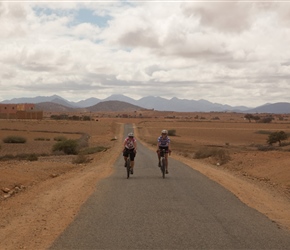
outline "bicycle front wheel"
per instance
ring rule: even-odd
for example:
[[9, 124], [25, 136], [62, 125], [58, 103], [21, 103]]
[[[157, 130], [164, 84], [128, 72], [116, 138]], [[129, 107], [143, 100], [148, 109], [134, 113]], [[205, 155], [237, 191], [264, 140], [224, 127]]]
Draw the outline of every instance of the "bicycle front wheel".
[[126, 164], [127, 178], [127, 180], [130, 176], [131, 170], [130, 158], [128, 158]]
[[165, 164], [165, 158], [162, 158], [161, 161], [161, 165], [162, 177], [165, 178], [166, 164], [165, 166], [166, 162]]

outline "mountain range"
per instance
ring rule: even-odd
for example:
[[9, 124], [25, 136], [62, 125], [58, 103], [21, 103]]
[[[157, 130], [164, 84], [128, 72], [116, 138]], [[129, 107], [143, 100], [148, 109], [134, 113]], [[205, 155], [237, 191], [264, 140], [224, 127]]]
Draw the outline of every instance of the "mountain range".
[[[93, 97], [77, 102], [71, 102], [57, 95], [50, 96], [40, 96], [28, 98], [14, 98], [10, 100], [5, 100], [0, 103], [6, 104], [13, 103], [37, 103], [39, 108], [49, 106], [46, 104], [50, 103], [50, 112], [57, 108], [56, 107], [65, 109], [62, 111], [72, 111], [75, 109], [86, 109], [90, 111], [123, 111], [126, 109], [152, 109], [162, 111], [189, 112], [231, 112], [254, 113], [264, 113], [283, 114], [290, 113], [290, 103], [286, 102], [272, 103], [274, 104], [269, 103], [253, 108], [242, 106], [233, 106], [210, 102], [206, 100], [195, 100], [181, 99], [174, 97], [170, 100], [160, 97], [149, 96], [136, 100], [124, 95], [112, 95], [104, 99], [100, 99]], [[118, 101], [113, 103], [112, 101]], [[127, 105], [123, 104], [127, 102]]]

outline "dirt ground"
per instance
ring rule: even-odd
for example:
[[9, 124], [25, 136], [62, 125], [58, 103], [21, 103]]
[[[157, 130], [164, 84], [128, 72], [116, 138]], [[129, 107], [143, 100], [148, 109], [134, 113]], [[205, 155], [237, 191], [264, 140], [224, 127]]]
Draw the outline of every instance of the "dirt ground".
[[[290, 123], [264, 124], [249, 123], [228, 117], [223, 118], [225, 122], [217, 122], [205, 121], [166, 119], [161, 115], [154, 114], [154, 119], [147, 119], [143, 113], [143, 119], [124, 119], [102, 118], [95, 122], [27, 121], [23, 122], [15, 121], [0, 121], [0, 136], [1, 140], [8, 135], [21, 135], [28, 139], [25, 145], [14, 145], [0, 144], [0, 157], [10, 153], [16, 154], [20, 152], [44, 154], [36, 161], [21, 161], [13, 159], [8, 161], [0, 161], [0, 249], [47, 249], [56, 237], [72, 222], [80, 207], [97, 187], [98, 180], [109, 177], [114, 170], [112, 166], [119, 155], [122, 142], [123, 123], [134, 123], [138, 140], [154, 150], [156, 139], [161, 129], [176, 129], [176, 136], [171, 137], [173, 150], [172, 157], [182, 161], [225, 187], [238, 197], [242, 202], [266, 215], [281, 227], [290, 230], [290, 153], [286, 147], [281, 151], [262, 151], [256, 150], [255, 145], [265, 144], [265, 134], [255, 132], [262, 130], [283, 130], [288, 133], [290, 129]], [[99, 146], [105, 146], [108, 150], [89, 155], [90, 163], [72, 164], [73, 156], [57, 155], [53, 156], [49, 155], [56, 136], [64, 136], [68, 138], [75, 139], [80, 137], [80, 132], [90, 135], [90, 147]], [[221, 165], [215, 158], [193, 159], [193, 153], [200, 147], [216, 147], [229, 150], [231, 161]], [[39, 141], [34, 139], [44, 137], [48, 141]]]

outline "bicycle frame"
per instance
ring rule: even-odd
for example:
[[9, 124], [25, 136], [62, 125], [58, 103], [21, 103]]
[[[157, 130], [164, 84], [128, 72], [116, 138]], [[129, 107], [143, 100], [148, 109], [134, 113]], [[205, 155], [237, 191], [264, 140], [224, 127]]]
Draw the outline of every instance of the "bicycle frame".
[[133, 169], [131, 167], [131, 154], [135, 155], [134, 154], [133, 152], [129, 152], [128, 155], [126, 163], [127, 178], [127, 180], [130, 176], [130, 174], [132, 174]]
[[126, 162], [126, 166], [127, 176], [127, 180], [130, 176], [131, 172], [131, 166], [130, 153], [129, 155]]
[[167, 150], [163, 149], [161, 150], [160, 151], [160, 168], [162, 173], [162, 177], [165, 178], [166, 165], [166, 161], [165, 157], [166, 151]]

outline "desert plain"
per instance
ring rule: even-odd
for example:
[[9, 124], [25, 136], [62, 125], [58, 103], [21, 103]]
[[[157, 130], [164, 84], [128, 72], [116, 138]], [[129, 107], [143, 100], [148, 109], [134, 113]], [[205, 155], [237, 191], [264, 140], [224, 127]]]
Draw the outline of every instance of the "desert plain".
[[[93, 119], [89, 121], [51, 120], [48, 116], [41, 120], [0, 120], [0, 249], [47, 249], [53, 241], [75, 217], [80, 207], [95, 189], [97, 184], [100, 179], [109, 177], [114, 171], [114, 163], [121, 153], [123, 138], [123, 127], [125, 123], [133, 124], [135, 134], [138, 141], [155, 151], [157, 138], [163, 128], [171, 132], [172, 157], [177, 159], [222, 185], [237, 196], [242, 202], [264, 214], [279, 226], [290, 230], [290, 138], [284, 141], [281, 146], [274, 144], [270, 147], [267, 143], [269, 132], [282, 131], [290, 135], [290, 115], [276, 116], [271, 123], [262, 123], [246, 120], [245, 114], [233, 113], [186, 113], [147, 111], [136, 111], [121, 115], [113, 112], [91, 114]], [[52, 148], [56, 142], [54, 139], [61, 136], [73, 140], [77, 140], [83, 137], [87, 138], [87, 148], [99, 148], [103, 150], [85, 155], [85, 161], [76, 163], [77, 155], [56, 154], [52, 152]], [[26, 139], [26, 143], [4, 143], [3, 139], [8, 136], [20, 136]], [[26, 160], [16, 157], [24, 154], [32, 154], [37, 155], [37, 160]], [[174, 176], [174, 169], [169, 174]]]

